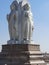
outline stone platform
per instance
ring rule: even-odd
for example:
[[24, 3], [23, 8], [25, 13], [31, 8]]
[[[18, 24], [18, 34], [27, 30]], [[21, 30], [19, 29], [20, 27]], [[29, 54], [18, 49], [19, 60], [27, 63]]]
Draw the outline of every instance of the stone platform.
[[40, 45], [34, 44], [8, 44], [6, 45], [2, 45], [2, 50], [0, 54], [0, 65], [46, 65], [46, 63], [43, 59], [43, 55], [40, 50]]

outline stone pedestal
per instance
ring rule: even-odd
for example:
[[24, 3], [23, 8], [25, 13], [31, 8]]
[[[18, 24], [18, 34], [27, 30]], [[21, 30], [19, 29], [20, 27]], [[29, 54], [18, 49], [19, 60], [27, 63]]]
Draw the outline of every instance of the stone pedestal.
[[40, 45], [32, 44], [8, 44], [6, 45], [2, 45], [2, 52], [0, 54], [0, 65], [46, 65], [45, 61], [43, 60], [43, 56], [41, 52], [40, 51]]

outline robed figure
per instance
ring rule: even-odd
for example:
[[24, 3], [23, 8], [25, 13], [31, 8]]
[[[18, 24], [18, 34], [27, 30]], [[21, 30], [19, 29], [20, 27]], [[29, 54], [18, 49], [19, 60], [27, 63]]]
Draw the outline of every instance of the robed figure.
[[[7, 15], [8, 25], [10, 37], [10, 41], [18, 41], [18, 43], [21, 43], [25, 41], [27, 42], [27, 41], [31, 41], [32, 33], [34, 27], [33, 24], [33, 20], [31, 11], [29, 3], [27, 1], [24, 5], [22, 0], [21, 2], [18, 3], [17, 1], [14, 1], [11, 5], [11, 7], [10, 5], [11, 10], [10, 14]], [[31, 42], [29, 42], [29, 43], [30, 43]]]

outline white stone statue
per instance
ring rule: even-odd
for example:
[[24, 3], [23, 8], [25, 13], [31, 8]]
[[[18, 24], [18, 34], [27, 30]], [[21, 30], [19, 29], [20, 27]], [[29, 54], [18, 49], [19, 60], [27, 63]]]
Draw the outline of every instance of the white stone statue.
[[[17, 43], [16, 41], [18, 41], [18, 43], [22, 43], [22, 42], [26, 41], [25, 44], [27, 42], [30, 43], [32, 35], [33, 28], [34, 28], [33, 24], [32, 15], [29, 3], [27, 1], [24, 5], [23, 3], [24, 1], [19, 2], [19, 4], [16, 0], [11, 4], [10, 9], [11, 7], [11, 11], [9, 15], [7, 15], [8, 24], [10, 37], [10, 41], [8, 42], [9, 44], [12, 43], [10, 44]], [[14, 41], [14, 42], [13, 43], [13, 41]], [[28, 41], [29, 41], [30, 42], [28, 42]]]
[[[31, 41], [32, 33], [34, 27], [33, 24], [32, 14], [30, 9], [30, 5], [27, 3], [23, 6], [22, 19], [22, 39], [26, 41], [30, 41]], [[29, 43], [30, 43], [31, 42], [29, 42]]]
[[8, 24], [10, 37], [10, 40], [18, 40], [18, 5], [17, 1], [14, 1], [11, 5], [10, 7], [11, 11], [9, 15], [7, 15]]

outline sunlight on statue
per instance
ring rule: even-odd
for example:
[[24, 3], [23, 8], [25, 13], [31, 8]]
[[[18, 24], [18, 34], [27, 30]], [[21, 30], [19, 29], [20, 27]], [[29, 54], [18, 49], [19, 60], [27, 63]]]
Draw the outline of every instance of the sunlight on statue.
[[30, 43], [31, 42], [32, 34], [34, 27], [33, 23], [33, 19], [32, 16], [33, 18], [31, 11], [30, 6], [28, 2], [24, 2], [24, 0], [18, 0], [19, 2], [18, 4], [17, 0], [13, 1], [13, 2], [10, 7], [11, 11], [10, 14], [7, 15], [8, 25], [10, 37], [10, 41], [8, 43], [10, 42], [11, 44], [12, 42], [15, 43], [13, 42], [18, 43], [16, 42], [20, 43], [24, 42], [22, 43], [26, 42], [24, 43]]

